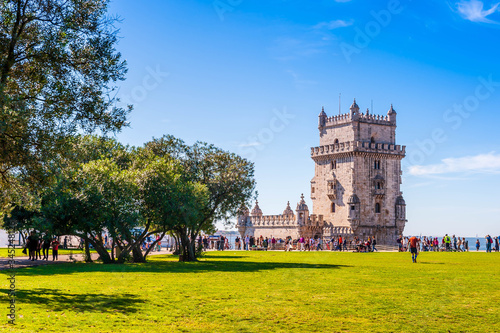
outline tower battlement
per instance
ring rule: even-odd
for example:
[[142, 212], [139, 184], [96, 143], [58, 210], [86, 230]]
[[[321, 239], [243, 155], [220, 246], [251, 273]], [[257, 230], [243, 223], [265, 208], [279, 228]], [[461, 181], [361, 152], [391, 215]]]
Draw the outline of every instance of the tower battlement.
[[393, 126], [395, 125], [395, 121], [389, 119], [389, 116], [378, 115], [374, 115], [367, 113], [362, 113], [356, 116], [352, 117], [348, 112], [347, 114], [343, 114], [329, 117], [326, 118], [324, 125], [325, 127], [329, 127], [334, 126], [347, 124], [353, 121], [358, 121], [373, 124]]
[[328, 156], [333, 154], [355, 152], [359, 152], [376, 153], [383, 154], [398, 155], [404, 158], [405, 154], [406, 146], [402, 146], [393, 144], [378, 143], [374, 143], [363, 141], [350, 141], [334, 144], [325, 145], [311, 148], [311, 157], [313, 158], [321, 156]]

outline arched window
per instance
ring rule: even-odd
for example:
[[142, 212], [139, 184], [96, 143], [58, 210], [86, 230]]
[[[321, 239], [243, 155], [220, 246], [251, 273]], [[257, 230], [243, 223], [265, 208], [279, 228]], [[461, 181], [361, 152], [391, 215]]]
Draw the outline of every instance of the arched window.
[[375, 139], [372, 135], [371, 140], [370, 142], [372, 143], [375, 143]]
[[380, 160], [375, 160], [374, 163], [374, 169], [380, 169]]
[[380, 203], [376, 203], [375, 206], [375, 213], [380, 213], [381, 211]]
[[332, 203], [331, 206], [331, 213], [335, 213], [335, 203]]
[[338, 145], [339, 144], [339, 140], [337, 139], [335, 139], [334, 142], [335, 145]]
[[381, 182], [377, 182], [376, 187], [378, 189], [382, 189], [382, 185]]

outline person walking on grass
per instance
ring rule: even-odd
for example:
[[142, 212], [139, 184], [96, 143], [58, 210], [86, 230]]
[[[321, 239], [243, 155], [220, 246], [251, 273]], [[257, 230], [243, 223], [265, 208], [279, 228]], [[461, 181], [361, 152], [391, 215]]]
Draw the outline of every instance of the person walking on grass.
[[58, 260], [58, 248], [60, 244], [56, 237], [55, 236], [51, 244], [52, 246], [53, 261]]
[[413, 263], [416, 263], [417, 261], [418, 251], [417, 247], [419, 242], [419, 239], [416, 237], [414, 236], [409, 239], [409, 245]]
[[478, 238], [476, 241], [476, 251], [479, 251], [480, 246], [480, 242]]

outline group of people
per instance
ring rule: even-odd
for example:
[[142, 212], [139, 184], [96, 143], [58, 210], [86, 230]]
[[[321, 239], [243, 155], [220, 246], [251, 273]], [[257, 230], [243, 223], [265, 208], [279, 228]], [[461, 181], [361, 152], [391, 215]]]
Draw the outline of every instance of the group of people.
[[[416, 237], [418, 241], [417, 246], [417, 251], [429, 251], [444, 252], [442, 251], [466, 252], [470, 251], [469, 242], [465, 237], [457, 237], [454, 235], [450, 236], [446, 234], [440, 239], [437, 237], [428, 236]], [[499, 237], [492, 237], [489, 235], [485, 236], [486, 242], [486, 252], [499, 251]], [[411, 250], [410, 241], [411, 237], [406, 237], [400, 236], [397, 240], [398, 247], [400, 252], [405, 252]], [[475, 243], [476, 251], [479, 251], [481, 244], [480, 240], [478, 238]]]
[[[53, 237], [47, 234], [40, 236], [33, 231], [31, 231], [30, 235], [27, 237], [23, 252], [24, 253], [28, 252], [29, 256], [29, 260], [34, 261], [39, 259], [48, 261], [49, 257], [49, 251], [52, 247], [52, 255], [53, 261], [58, 260], [58, 249], [60, 244], [57, 237]], [[40, 252], [41, 252], [42, 250], [43, 258]]]
[[210, 239], [206, 236], [203, 237], [203, 239], [200, 235], [198, 239], [198, 244], [202, 246], [205, 251], [209, 250], [213, 250], [222, 251], [230, 249], [229, 239], [228, 238], [221, 235], [221, 236], [218, 237], [214, 239], [215, 238], [210, 238]]
[[[486, 244], [486, 252], [492, 252], [492, 248], [495, 252], [499, 252], [500, 250], [500, 246], [499, 242], [500, 236], [492, 238], [489, 234], [485, 236]], [[476, 243], [477, 250], [480, 246], [479, 242], [479, 238]]]
[[236, 237], [235, 242], [235, 249], [239, 250], [243, 249], [248, 251], [254, 248], [265, 250], [271, 250], [282, 249], [286, 251], [296, 250], [301, 251], [320, 251], [324, 250], [337, 251], [341, 251], [354, 250], [358, 252], [367, 252], [378, 251], [375, 247], [377, 243], [375, 237], [370, 237], [366, 240], [362, 240], [357, 237], [349, 240], [341, 235], [331, 237], [330, 239], [324, 239], [321, 237], [301, 237], [294, 240], [290, 235], [284, 239], [272, 237], [256, 237], [247, 235], [244, 238]]

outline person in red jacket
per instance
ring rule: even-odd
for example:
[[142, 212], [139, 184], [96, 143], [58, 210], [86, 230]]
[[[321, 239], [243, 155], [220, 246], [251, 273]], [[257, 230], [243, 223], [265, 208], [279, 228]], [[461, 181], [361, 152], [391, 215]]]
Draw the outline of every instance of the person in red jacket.
[[412, 255], [412, 259], [413, 263], [416, 263], [417, 261], [418, 250], [417, 248], [419, 241], [420, 240], [416, 237], [414, 236], [409, 239], [409, 243], [410, 251]]
[[51, 244], [52, 245], [53, 261], [57, 260], [58, 258], [58, 248], [60, 244], [56, 237], [55, 236]]

